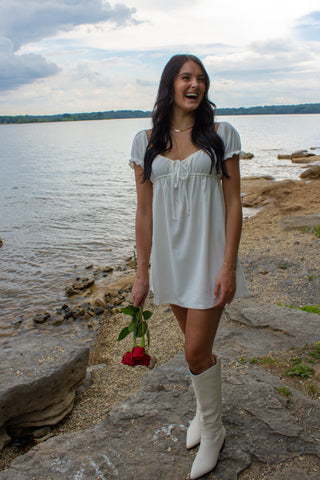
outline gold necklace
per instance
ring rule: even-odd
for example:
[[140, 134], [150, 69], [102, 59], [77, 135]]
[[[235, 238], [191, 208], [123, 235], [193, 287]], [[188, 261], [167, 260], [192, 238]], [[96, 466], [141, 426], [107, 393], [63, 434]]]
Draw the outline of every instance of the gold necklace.
[[192, 129], [194, 125], [193, 125], [191, 126], [190, 126], [186, 128], [182, 129], [178, 129], [172, 128], [170, 129], [178, 133], [187, 131], [188, 130]]

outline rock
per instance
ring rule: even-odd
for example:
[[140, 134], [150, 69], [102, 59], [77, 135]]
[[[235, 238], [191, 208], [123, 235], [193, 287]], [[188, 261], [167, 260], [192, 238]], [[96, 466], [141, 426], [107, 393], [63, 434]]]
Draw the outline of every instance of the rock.
[[110, 298], [118, 296], [121, 293], [125, 291], [130, 292], [133, 285], [135, 278], [135, 272], [132, 273], [121, 277], [115, 282], [107, 285], [104, 291], [106, 300], [107, 302]]
[[261, 176], [250, 176], [242, 177], [242, 180], [258, 180], [262, 179], [269, 180], [274, 180], [276, 179], [272, 176], [268, 175], [263, 175]]
[[306, 150], [300, 150], [290, 154], [279, 154], [278, 153], [277, 158], [281, 160], [284, 159], [288, 159], [294, 161], [294, 159], [299, 159], [311, 157], [316, 155], [313, 153], [311, 153]]
[[85, 290], [93, 286], [95, 282], [95, 280], [94, 279], [84, 278], [82, 279], [78, 278], [77, 277], [76, 282], [73, 283], [72, 286], [75, 290]]
[[1, 237], [0, 238], [0, 249], [3, 245], [3, 241]]
[[307, 152], [306, 150], [302, 150], [292, 153], [291, 157], [292, 159], [299, 158], [306, 158], [310, 157], [315, 156], [315, 154]]
[[93, 309], [94, 314], [98, 316], [104, 313], [104, 307], [100, 306], [92, 306], [92, 311]]
[[96, 299], [95, 297], [93, 304], [94, 306], [98, 306], [102, 308], [105, 308], [106, 304], [106, 303], [103, 298], [98, 297]]
[[64, 316], [58, 313], [54, 315], [53, 315], [51, 319], [51, 324], [54, 326], [58, 326], [62, 324], [63, 324], [64, 320], [65, 320]]
[[114, 271], [114, 267], [110, 266], [106, 266], [102, 269], [102, 273], [105, 275], [106, 275], [113, 272]]
[[320, 155], [316, 155], [318, 156], [301, 157], [303, 158], [297, 157], [293, 157], [291, 161], [296, 164], [310, 164], [315, 163], [320, 161]]
[[217, 349], [221, 344], [221, 351], [227, 352], [226, 354], [235, 358], [238, 356], [248, 356], [265, 355], [272, 351], [277, 351], [287, 349], [292, 346], [297, 346], [302, 347], [307, 343], [311, 343], [315, 341], [315, 333], [319, 328], [319, 315], [278, 306], [256, 304], [253, 300], [245, 298], [236, 300], [231, 303], [226, 310], [224, 317], [219, 328], [219, 332], [217, 342]]
[[12, 326], [14, 326], [16, 328], [20, 326], [23, 322], [23, 318], [24, 317], [20, 316], [15, 319], [14, 319], [10, 322]]
[[77, 295], [81, 292], [80, 291], [73, 288], [73, 286], [68, 286], [65, 291], [66, 295], [67, 296], [69, 297]]
[[242, 206], [247, 207], [262, 206], [266, 204], [267, 202], [261, 195], [255, 194], [248, 194], [250, 195], [245, 195], [241, 197]]
[[81, 294], [84, 295], [84, 294], [91, 295], [91, 287], [94, 285], [95, 281], [93, 278], [82, 278], [77, 277], [76, 281], [70, 286], [66, 287], [65, 291], [67, 296], [72, 296]]
[[286, 216], [281, 218], [278, 224], [280, 231], [286, 231], [299, 229], [306, 228], [311, 228], [320, 225], [320, 212], [317, 213], [306, 215]]
[[11, 438], [6, 431], [7, 430], [3, 427], [0, 427], [0, 450], [1, 452], [2, 448], [6, 446], [11, 440]]
[[305, 179], [310, 179], [319, 178], [320, 176], [320, 165], [314, 165], [316, 166], [311, 166], [303, 172], [300, 174], [300, 178]]
[[[194, 455], [194, 450], [190, 454], [185, 447], [185, 437], [187, 426], [194, 413], [195, 402], [183, 353], [167, 363], [145, 374], [141, 389], [124, 402], [112, 409], [101, 424], [85, 430], [51, 438], [14, 460], [10, 468], [0, 473], [0, 480], [45, 480], [49, 479], [60, 480], [78, 479], [85, 480], [99, 479], [142, 480], [179, 480], [186, 477], [190, 470]], [[218, 480], [235, 480], [255, 462], [264, 463], [266, 478], [275, 480], [280, 478], [275, 476], [281, 463], [281, 479], [300, 480], [304, 478], [302, 468], [298, 463], [293, 471], [291, 466], [296, 458], [303, 459], [307, 454], [315, 466], [319, 466], [320, 456], [319, 433], [315, 430], [319, 422], [320, 408], [319, 403], [305, 397], [291, 387], [290, 408], [286, 399], [279, 394], [277, 389], [283, 387], [283, 382], [258, 366], [251, 365], [244, 369], [242, 365], [233, 366], [226, 357], [222, 362], [223, 388], [223, 419], [227, 433], [226, 443], [214, 473], [214, 478]], [[308, 476], [308, 480], [318, 479], [316, 470]], [[300, 420], [295, 415], [295, 410], [299, 410]]]
[[284, 187], [289, 190], [297, 183], [293, 180], [287, 179], [288, 180], [279, 181], [267, 180], [263, 177], [259, 178], [247, 179], [245, 176], [241, 181], [241, 191], [247, 195], [252, 194], [256, 194], [260, 195], [267, 194], [273, 190], [282, 188]]
[[5, 338], [2, 342], [0, 353], [0, 362], [1, 366], [0, 377], [0, 431], [13, 436], [19, 436], [31, 433], [35, 428], [50, 425], [55, 425], [71, 411], [76, 390], [85, 377], [89, 353], [89, 348], [80, 345], [64, 336], [62, 341], [61, 336], [45, 336], [42, 332], [33, 331], [22, 334], [18, 337]]
[[49, 426], [45, 426], [45, 427], [38, 428], [36, 429], [32, 432], [32, 436], [39, 441], [42, 439], [47, 438], [51, 431], [51, 429]]
[[51, 318], [51, 314], [48, 312], [44, 312], [42, 313], [36, 314], [34, 318], [33, 316], [33, 322], [36, 324], [42, 324], [46, 322]]
[[240, 159], [243, 160], [250, 159], [254, 158], [254, 154], [249, 152], [248, 153], [244, 153], [240, 155]]

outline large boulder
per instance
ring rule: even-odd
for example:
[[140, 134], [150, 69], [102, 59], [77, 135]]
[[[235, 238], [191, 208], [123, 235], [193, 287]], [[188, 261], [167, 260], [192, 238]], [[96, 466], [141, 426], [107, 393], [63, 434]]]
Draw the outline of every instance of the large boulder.
[[85, 378], [89, 355], [89, 348], [61, 335], [46, 335], [40, 331], [33, 331], [14, 337], [7, 338], [1, 342], [0, 361], [1, 366], [0, 375], [0, 448], [11, 437], [20, 436], [32, 433], [38, 428], [48, 425], [55, 425], [69, 413], [72, 409], [76, 390]]

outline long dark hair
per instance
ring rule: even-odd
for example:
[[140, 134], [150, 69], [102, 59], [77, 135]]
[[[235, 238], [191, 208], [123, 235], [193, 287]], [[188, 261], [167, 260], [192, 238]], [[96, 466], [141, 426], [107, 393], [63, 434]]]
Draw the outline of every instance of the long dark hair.
[[216, 173], [229, 177], [224, 166], [223, 158], [224, 156], [224, 145], [222, 140], [216, 132], [214, 122], [215, 105], [208, 98], [208, 92], [210, 84], [209, 77], [202, 63], [196, 56], [187, 54], [173, 56], [166, 65], [161, 76], [157, 97], [152, 114], [152, 120], [153, 126], [150, 140], [145, 153], [144, 162], [144, 170], [143, 181], [150, 179], [153, 161], [156, 156], [165, 152], [172, 148], [172, 139], [170, 134], [172, 110], [173, 110], [174, 80], [186, 62], [192, 61], [198, 64], [202, 70], [205, 77], [205, 92], [202, 100], [199, 106], [195, 112], [195, 120], [191, 135], [192, 142], [201, 149], [202, 149], [211, 157], [211, 165], [210, 174], [215, 169]]

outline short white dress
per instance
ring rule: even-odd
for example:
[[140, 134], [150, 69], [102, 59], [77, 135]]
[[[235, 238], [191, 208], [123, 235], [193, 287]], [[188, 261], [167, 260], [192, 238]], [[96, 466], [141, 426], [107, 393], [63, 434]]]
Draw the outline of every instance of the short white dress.
[[[171, 160], [159, 154], [153, 161], [150, 180], [153, 184], [153, 240], [151, 258], [151, 288], [154, 293], [154, 301], [157, 305], [169, 303], [188, 308], [199, 309], [212, 308], [218, 300], [214, 300], [214, 286], [224, 260], [225, 238], [225, 210], [221, 179], [214, 171], [210, 175], [211, 159], [203, 150], [199, 150], [182, 160]], [[217, 131], [225, 146], [225, 160], [241, 152], [241, 144], [239, 134], [229, 122], [220, 122]], [[144, 168], [144, 156], [149, 141], [145, 130], [138, 133], [133, 141], [129, 164], [133, 169], [134, 163]], [[236, 287], [235, 298], [249, 295], [241, 266], [238, 258], [236, 273]]]

